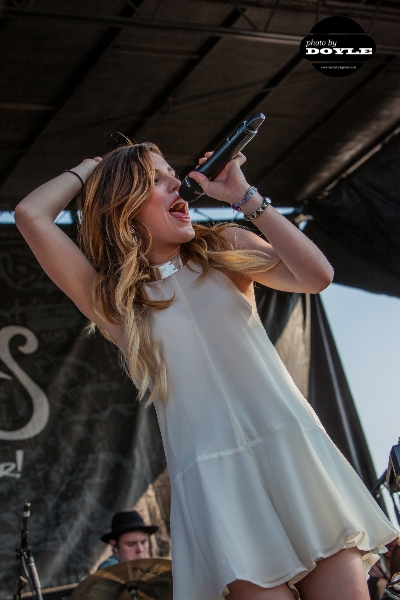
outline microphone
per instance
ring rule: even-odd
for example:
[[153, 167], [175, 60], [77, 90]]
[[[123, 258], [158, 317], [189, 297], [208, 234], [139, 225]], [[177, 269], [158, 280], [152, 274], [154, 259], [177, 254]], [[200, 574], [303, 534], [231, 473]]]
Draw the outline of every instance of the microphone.
[[[266, 117], [261, 113], [254, 115], [247, 120], [241, 123], [237, 129], [227, 138], [201, 166], [196, 169], [196, 170], [212, 181], [224, 168], [229, 161], [239, 152], [243, 149], [246, 144], [257, 134], [259, 128], [264, 121]], [[205, 193], [199, 184], [193, 179], [187, 176], [182, 183], [178, 192], [181, 198], [186, 201], [192, 202], [199, 199]]]

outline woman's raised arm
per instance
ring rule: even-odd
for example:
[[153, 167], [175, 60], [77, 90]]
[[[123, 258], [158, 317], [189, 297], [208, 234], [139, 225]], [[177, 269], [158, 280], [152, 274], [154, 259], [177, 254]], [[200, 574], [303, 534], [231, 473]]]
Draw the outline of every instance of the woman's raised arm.
[[[323, 290], [331, 283], [333, 276], [333, 269], [321, 251], [297, 228], [278, 212], [269, 206], [253, 221], [269, 241], [267, 242], [249, 230], [239, 229], [227, 229], [224, 235], [233, 243], [235, 247], [262, 251], [274, 258], [278, 256], [282, 260], [275, 267], [267, 271], [253, 274], [252, 278], [260, 283], [279, 290], [308, 293], [317, 293]], [[195, 179], [209, 196], [231, 203], [239, 203], [249, 188], [240, 167], [246, 158], [240, 153], [235, 159], [229, 162], [222, 173], [211, 182], [199, 173], [193, 172], [189, 175]], [[259, 208], [263, 200], [257, 191], [242, 207], [242, 212], [246, 215], [250, 215]], [[206, 153], [204, 158], [199, 161], [201, 165], [212, 153]]]
[[[92, 298], [92, 287], [96, 276], [96, 272], [76, 244], [53, 222], [58, 215], [81, 189], [82, 185], [78, 177], [73, 173], [65, 172], [34, 190], [17, 205], [15, 212], [16, 225], [27, 242], [43, 269], [53, 281], [76, 305], [84, 315], [108, 331], [116, 343], [121, 347], [122, 341], [122, 331], [120, 327], [101, 319], [94, 309]], [[72, 170], [85, 182], [88, 175], [101, 159], [85, 160]]]

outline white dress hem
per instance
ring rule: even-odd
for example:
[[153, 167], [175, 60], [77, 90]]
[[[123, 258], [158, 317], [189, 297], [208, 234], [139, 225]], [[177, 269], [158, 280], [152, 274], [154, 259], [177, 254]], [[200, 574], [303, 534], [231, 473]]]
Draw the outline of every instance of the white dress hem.
[[[308, 569], [305, 565], [303, 569], [297, 569], [290, 574], [284, 576], [273, 582], [261, 582], [245, 574], [238, 574], [234, 580], [241, 580], [249, 582], [264, 588], [269, 589], [287, 583], [293, 594], [295, 600], [300, 600], [300, 595], [295, 585], [313, 571], [319, 561], [326, 559], [345, 549], [350, 549], [361, 545], [365, 537], [365, 532], [359, 531], [353, 531], [346, 534], [344, 543], [336, 546], [334, 550], [325, 552], [323, 555], [319, 555], [313, 559], [312, 566]], [[368, 580], [369, 577], [368, 573], [371, 568], [379, 559], [379, 554], [383, 553], [388, 549], [384, 546], [395, 538], [389, 537], [373, 549], [366, 551], [361, 550], [364, 569]], [[223, 585], [219, 596], [219, 600], [224, 600], [230, 593], [228, 587], [233, 580], [230, 580]]]

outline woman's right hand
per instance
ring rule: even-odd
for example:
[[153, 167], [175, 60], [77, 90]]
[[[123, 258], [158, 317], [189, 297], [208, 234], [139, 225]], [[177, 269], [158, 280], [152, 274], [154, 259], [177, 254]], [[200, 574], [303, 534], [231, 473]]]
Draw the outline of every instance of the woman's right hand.
[[88, 158], [84, 159], [80, 164], [69, 170], [74, 171], [82, 178], [85, 183], [89, 175], [102, 159], [100, 156], [96, 156], [96, 157], [92, 159]]

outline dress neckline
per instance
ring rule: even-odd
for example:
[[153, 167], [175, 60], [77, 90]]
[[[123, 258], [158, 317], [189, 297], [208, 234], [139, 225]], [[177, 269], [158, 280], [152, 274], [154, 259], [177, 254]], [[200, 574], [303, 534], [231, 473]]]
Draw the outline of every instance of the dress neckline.
[[184, 265], [180, 254], [177, 254], [174, 258], [166, 262], [152, 267], [152, 281], [162, 280], [167, 278], [179, 271]]

